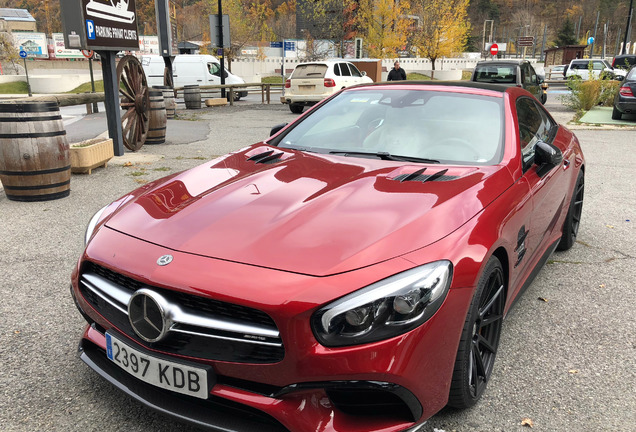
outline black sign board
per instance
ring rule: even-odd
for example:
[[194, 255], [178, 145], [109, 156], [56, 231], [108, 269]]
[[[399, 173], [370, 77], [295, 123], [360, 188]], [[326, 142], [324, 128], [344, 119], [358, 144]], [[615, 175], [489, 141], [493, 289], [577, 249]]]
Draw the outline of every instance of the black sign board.
[[139, 44], [137, 26], [136, 5], [134, 0], [60, 0], [62, 18], [64, 29], [65, 44], [67, 48], [87, 49], [117, 51], [124, 50], [139, 50]]
[[517, 41], [517, 45], [520, 47], [529, 47], [533, 46], [534, 42], [534, 37], [532, 36], [521, 36], [523, 37], [519, 37]]

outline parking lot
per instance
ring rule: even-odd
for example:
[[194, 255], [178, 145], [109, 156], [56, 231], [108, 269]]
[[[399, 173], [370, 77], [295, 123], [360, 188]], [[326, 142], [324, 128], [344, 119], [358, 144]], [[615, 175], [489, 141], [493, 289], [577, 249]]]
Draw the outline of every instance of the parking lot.
[[[467, 411], [443, 410], [425, 425], [422, 431], [525, 431], [522, 421], [529, 418], [537, 431], [631, 431], [636, 423], [636, 292], [633, 281], [636, 277], [636, 187], [632, 177], [636, 160], [636, 130], [576, 128], [587, 160], [585, 199], [582, 222], [577, 243], [569, 252], [555, 254], [506, 319], [492, 381], [482, 401]], [[287, 107], [276, 103], [271, 106], [239, 104], [233, 107], [182, 112], [179, 120], [169, 120], [166, 145], [144, 146], [138, 154], [128, 154], [89, 175], [73, 175], [70, 197], [54, 201], [27, 203], [10, 201], [0, 194], [0, 383], [0, 429], [8, 431], [150, 431], [193, 430], [142, 407], [108, 385], [77, 358], [75, 349], [85, 322], [75, 308], [69, 292], [70, 273], [83, 248], [83, 237], [87, 222], [96, 210], [132, 189], [154, 179], [198, 165], [207, 159], [267, 138], [271, 126], [295, 119]], [[552, 96], [547, 105], [559, 121], [566, 121], [573, 116]], [[68, 137], [77, 136], [80, 127], [98, 130], [99, 120], [88, 117], [74, 123]]]

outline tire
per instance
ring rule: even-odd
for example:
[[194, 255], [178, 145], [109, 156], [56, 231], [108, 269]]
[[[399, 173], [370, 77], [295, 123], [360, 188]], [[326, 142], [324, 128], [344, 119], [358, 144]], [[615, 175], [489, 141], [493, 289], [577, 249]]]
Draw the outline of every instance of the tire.
[[542, 93], [541, 98], [541, 102], [544, 106], [547, 100], [547, 95], [546, 93]]
[[622, 113], [615, 107], [617, 106], [613, 106], [612, 117], [613, 120], [621, 120], [622, 118]]
[[289, 107], [291, 112], [295, 114], [300, 114], [303, 112], [304, 106], [300, 104], [290, 104]]
[[485, 390], [493, 369], [501, 332], [505, 302], [505, 280], [502, 266], [498, 258], [493, 256], [488, 261], [480, 278], [463, 328], [452, 378], [448, 406], [462, 409], [472, 407], [480, 398]]
[[563, 227], [563, 231], [561, 239], [557, 247], [557, 251], [565, 251], [571, 248], [576, 240], [581, 219], [584, 194], [584, 175], [582, 169], [578, 174], [577, 179]]

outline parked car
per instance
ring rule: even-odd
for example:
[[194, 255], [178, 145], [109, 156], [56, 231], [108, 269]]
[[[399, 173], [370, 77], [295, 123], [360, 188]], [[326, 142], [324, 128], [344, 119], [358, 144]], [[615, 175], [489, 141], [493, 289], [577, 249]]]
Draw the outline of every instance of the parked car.
[[105, 379], [136, 400], [180, 420], [221, 430], [248, 431], [412, 431], [446, 405], [461, 408], [473, 406], [484, 393], [494, 367], [504, 317], [555, 249], [566, 250], [574, 244], [582, 214], [585, 160], [575, 134], [558, 125], [532, 94], [519, 87], [466, 82], [445, 84], [400, 82], [358, 86], [342, 90], [290, 124], [275, 127], [270, 138], [186, 171], [151, 182], [99, 210], [87, 225], [86, 246], [72, 275], [72, 295], [87, 324], [79, 345], [80, 358]]
[[[221, 85], [221, 77], [220, 72], [221, 68], [219, 60], [215, 57], [210, 55], [178, 55], [174, 58], [173, 65], [173, 78], [175, 87], [182, 87], [188, 85]], [[141, 61], [147, 80], [149, 86], [162, 86], [164, 82], [164, 78], [165, 64], [162, 56], [154, 55], [146, 55], [141, 57]], [[246, 82], [241, 78], [224, 69], [225, 84], [243, 84]], [[235, 92], [235, 101], [248, 95], [247, 91], [243, 89]]]
[[612, 67], [616, 69], [619, 68], [628, 71], [632, 66], [636, 65], [636, 54], [624, 54], [622, 55], [618, 55], [614, 57], [612, 63]]
[[631, 69], [621, 84], [621, 86], [615, 97], [613, 105], [612, 119], [617, 120], [622, 119], [622, 114], [631, 114], [636, 113], [636, 66]]
[[544, 83], [546, 77], [537, 73], [532, 65], [527, 60], [521, 60], [505, 59], [507, 60], [484, 61], [478, 62], [472, 74], [471, 80], [475, 82], [509, 85], [513, 85], [524, 88], [544, 104], [547, 99], [547, 84]]
[[342, 60], [298, 63], [289, 79], [286, 80], [284, 98], [292, 113], [301, 114], [305, 106], [313, 105], [341, 89], [354, 85], [373, 82], [364, 72], [360, 72], [356, 66], [349, 62]]
[[614, 69], [605, 59], [575, 59], [570, 62], [564, 73], [566, 79], [574, 77], [586, 80], [590, 79], [590, 74], [589, 65], [592, 64], [592, 73], [595, 78], [608, 79], [615, 79], [619, 80], [623, 79], [626, 74], [626, 72], [620, 69]]

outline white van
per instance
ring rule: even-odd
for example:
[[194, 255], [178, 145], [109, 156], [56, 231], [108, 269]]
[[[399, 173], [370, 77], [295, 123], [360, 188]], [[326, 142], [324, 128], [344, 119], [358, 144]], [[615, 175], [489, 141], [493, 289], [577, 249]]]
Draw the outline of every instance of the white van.
[[[175, 87], [182, 87], [186, 85], [221, 85], [220, 72], [220, 62], [216, 57], [209, 55], [177, 55], [173, 62], [173, 75]], [[149, 86], [162, 86], [164, 82], [164, 70], [165, 64], [162, 56], [152, 55], [141, 56], [141, 61]], [[225, 69], [225, 84], [243, 84], [244, 80], [237, 76], [232, 74]], [[242, 90], [236, 93], [235, 99], [247, 96], [247, 90]]]

